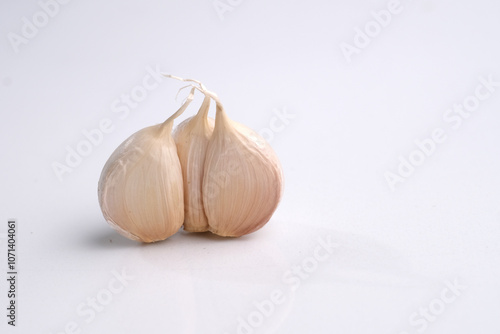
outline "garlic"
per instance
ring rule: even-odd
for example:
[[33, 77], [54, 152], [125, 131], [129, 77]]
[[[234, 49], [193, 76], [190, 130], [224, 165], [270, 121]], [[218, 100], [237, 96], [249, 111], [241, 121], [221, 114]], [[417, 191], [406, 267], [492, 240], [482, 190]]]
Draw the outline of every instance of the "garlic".
[[184, 208], [185, 212], [184, 225], [184, 230], [191, 232], [203, 232], [208, 231], [209, 227], [207, 218], [204, 212], [202, 198], [202, 183], [206, 150], [211, 135], [214, 127], [214, 120], [207, 117], [210, 105], [210, 97], [206, 95], [201, 107], [196, 115], [187, 119], [178, 125], [173, 133], [173, 137], [177, 146], [177, 150], [181, 165], [184, 184]]
[[209, 230], [218, 235], [235, 237], [251, 233], [259, 229], [267, 223], [278, 205], [282, 194], [283, 176], [279, 161], [275, 153], [268, 143], [259, 135], [250, 129], [229, 119], [222, 105], [216, 95], [203, 89], [205, 94], [213, 97], [216, 102], [216, 117], [214, 130], [208, 144], [205, 160], [202, 191], [203, 195], [203, 206], [208, 220]]
[[[250, 129], [229, 119], [217, 95], [209, 91], [198, 81], [165, 75], [172, 78], [195, 83], [186, 101], [177, 112], [161, 124], [145, 128], [132, 135], [116, 149], [104, 166], [99, 182], [98, 193], [100, 206], [106, 220], [121, 234], [131, 239], [146, 242], [152, 242], [165, 239], [174, 234], [183, 224], [186, 231], [198, 232], [209, 231], [222, 236], [238, 237], [258, 230], [268, 222], [276, 208], [282, 195], [283, 175], [278, 158], [267, 142], [259, 135]], [[197, 114], [178, 125], [172, 136], [173, 120], [184, 112], [193, 99], [196, 88], [206, 96]], [[211, 98], [216, 101], [216, 120], [209, 118], [208, 114]]]
[[175, 143], [171, 134], [174, 119], [182, 114], [194, 97], [194, 87], [186, 101], [177, 112], [161, 124], [145, 128], [132, 135], [117, 148], [105, 164], [99, 181], [98, 192], [99, 201], [103, 215], [109, 224], [115, 228], [119, 233], [131, 239], [146, 242], [151, 242], [163, 240], [176, 233], [183, 223], [184, 217], [183, 181], [181, 167]]
[[[188, 231], [210, 231], [218, 235], [236, 237], [251, 233], [259, 229], [267, 223], [276, 209], [281, 198], [283, 187], [283, 175], [280, 163], [274, 151], [262, 137], [250, 129], [229, 119], [217, 95], [209, 91], [200, 81], [165, 75], [178, 80], [195, 82], [199, 86], [193, 86], [206, 96], [197, 115], [180, 124], [174, 133], [184, 177], [186, 214], [184, 229]], [[207, 118], [210, 97], [216, 101], [216, 118], [214, 127], [210, 118]], [[200, 202], [200, 190], [202, 198]], [[202, 202], [203, 212], [200, 206]]]

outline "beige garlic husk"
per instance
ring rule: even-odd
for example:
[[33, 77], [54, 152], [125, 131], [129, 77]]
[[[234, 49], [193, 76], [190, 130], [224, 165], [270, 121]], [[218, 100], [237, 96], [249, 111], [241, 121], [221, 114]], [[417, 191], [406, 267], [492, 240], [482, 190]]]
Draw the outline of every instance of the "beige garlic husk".
[[163, 240], [176, 233], [182, 225], [184, 220], [183, 180], [181, 167], [172, 133], [173, 122], [187, 107], [194, 97], [194, 88], [186, 101], [178, 111], [163, 123], [145, 128], [132, 135], [119, 146], [110, 157], [104, 167], [99, 181], [98, 190], [99, 203], [103, 214], [107, 222], [121, 234], [130, 239], [146, 242], [152, 242]]
[[174, 130], [173, 137], [177, 146], [177, 150], [181, 165], [184, 184], [184, 210], [185, 214], [184, 223], [184, 230], [191, 232], [204, 232], [209, 230], [209, 226], [207, 218], [204, 211], [202, 199], [202, 184], [206, 151], [214, 126], [214, 120], [208, 117], [211, 98], [206, 95], [197, 114], [187, 119], [178, 125]]
[[217, 95], [203, 88], [199, 89], [207, 96], [212, 97], [216, 102], [216, 113], [215, 126], [207, 146], [203, 175], [202, 191], [204, 212], [208, 220], [209, 230], [214, 233], [223, 236], [237, 237], [254, 232], [264, 226], [270, 219], [277, 207], [281, 198], [283, 187], [283, 175], [280, 163], [274, 151], [268, 143], [257, 133], [245, 126], [229, 119]]

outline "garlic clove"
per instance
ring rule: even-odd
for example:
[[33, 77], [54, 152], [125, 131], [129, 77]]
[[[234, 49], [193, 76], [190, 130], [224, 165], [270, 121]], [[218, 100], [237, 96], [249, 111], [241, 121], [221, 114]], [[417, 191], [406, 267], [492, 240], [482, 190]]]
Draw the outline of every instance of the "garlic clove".
[[208, 113], [210, 105], [210, 97], [206, 96], [197, 114], [187, 119], [178, 125], [174, 131], [173, 137], [177, 146], [177, 151], [181, 165], [184, 183], [184, 230], [191, 232], [204, 232], [209, 230], [208, 221], [203, 208], [202, 195], [202, 184], [205, 156], [208, 143], [214, 127], [214, 120], [208, 117]]
[[176, 233], [183, 223], [184, 217], [183, 184], [182, 173], [175, 143], [171, 135], [174, 119], [182, 113], [193, 99], [194, 95], [194, 88], [190, 94], [183, 106], [173, 115], [163, 123], [145, 128], [132, 135], [119, 146], [110, 157], [106, 163], [101, 174], [98, 187], [98, 197], [102, 212], [107, 222], [121, 234], [130, 239], [145, 242], [152, 242], [163, 240]]
[[214, 131], [209, 141], [206, 154], [203, 179], [203, 204], [210, 228], [212, 232], [219, 235], [236, 237], [256, 231], [267, 223], [278, 205], [282, 194], [283, 184], [283, 175], [280, 163], [275, 153], [268, 143], [259, 135], [250, 129], [229, 119], [215, 94], [205, 91], [215, 99], [217, 105]]

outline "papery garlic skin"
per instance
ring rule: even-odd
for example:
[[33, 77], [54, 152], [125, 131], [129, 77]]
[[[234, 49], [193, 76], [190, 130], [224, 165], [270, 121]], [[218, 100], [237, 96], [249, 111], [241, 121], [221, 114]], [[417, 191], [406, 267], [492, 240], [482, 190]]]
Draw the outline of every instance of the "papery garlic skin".
[[191, 232], [204, 232], [209, 230], [208, 221], [204, 211], [202, 199], [202, 185], [205, 157], [206, 152], [209, 140], [212, 134], [214, 126], [214, 120], [208, 117], [208, 113], [210, 105], [210, 97], [206, 96], [198, 113], [194, 116], [187, 119], [178, 125], [174, 131], [173, 137], [177, 146], [177, 151], [181, 165], [184, 183], [184, 208], [185, 212], [184, 223], [184, 230]]
[[177, 153], [177, 149], [172, 134], [173, 120], [185, 110], [194, 97], [194, 88], [188, 98], [178, 111], [163, 123], [142, 129], [131, 136], [120, 145], [109, 158], [102, 171], [98, 186], [98, 199], [103, 214], [107, 222], [121, 234], [130, 239], [145, 242], [153, 242], [165, 239], [176, 233], [183, 224], [184, 216], [183, 182], [180, 162]]
[[207, 148], [204, 170], [203, 183], [203, 204], [211, 231], [217, 235], [236, 237], [251, 233], [259, 229], [267, 223], [276, 209], [281, 198], [283, 186], [283, 175], [280, 163], [275, 153], [268, 143], [259, 135], [250, 129], [229, 119], [220, 103], [217, 104], [215, 127]]
[[143, 129], [134, 134], [116, 149], [104, 167], [99, 183], [99, 201], [105, 219], [123, 235], [131, 239], [146, 242], [153, 242], [165, 239], [177, 232], [182, 225], [184, 218], [183, 188], [181, 166], [178, 158], [175, 144], [169, 132], [162, 131], [161, 124]]

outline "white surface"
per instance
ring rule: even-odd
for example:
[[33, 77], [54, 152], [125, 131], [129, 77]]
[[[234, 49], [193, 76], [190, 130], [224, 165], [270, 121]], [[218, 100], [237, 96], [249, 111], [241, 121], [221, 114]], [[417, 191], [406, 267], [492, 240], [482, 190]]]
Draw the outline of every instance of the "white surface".
[[[18, 218], [19, 280], [18, 327], [8, 326], [2, 310], [1, 333], [60, 333], [73, 321], [81, 333], [238, 333], [239, 320], [257, 315], [255, 303], [269, 298], [275, 289], [282, 292], [285, 298], [258, 328], [239, 329], [240, 333], [420, 333], [425, 322], [418, 313], [423, 309], [445, 305], [444, 311], [428, 322], [424, 333], [499, 333], [500, 302], [500, 178], [499, 131], [500, 87], [456, 130], [442, 118], [446, 110], [475, 92], [480, 76], [500, 81], [499, 3], [494, 1], [401, 1], [403, 10], [348, 64], [340, 48], [342, 42], [353, 44], [355, 29], [372, 21], [371, 12], [387, 8], [387, 1], [240, 1], [221, 21], [211, 1], [73, 1], [67, 4], [16, 54], [7, 39], [8, 32], [21, 33], [22, 20], [41, 10], [36, 0], [19, 2], [2, 1], [0, 5], [0, 69], [1, 151], [0, 234], [5, 232], [7, 218]], [[147, 246], [124, 239], [105, 224], [97, 202], [97, 182], [101, 169], [112, 151], [131, 133], [166, 119], [181, 103], [173, 99], [181, 83], [166, 79], [123, 120], [110, 110], [112, 102], [142, 83], [147, 67], [158, 65], [164, 72], [199, 79], [220, 96], [231, 118], [258, 131], [269, 127], [275, 116], [272, 110], [285, 108], [296, 116], [273, 137], [272, 144], [284, 166], [286, 186], [282, 203], [269, 223], [260, 231], [236, 240], [180, 232], [168, 240]], [[408, 157], [416, 148], [413, 142], [430, 136], [434, 128], [442, 128], [448, 136], [413, 174], [391, 191], [383, 173], [398, 167], [398, 156]], [[55, 161], [64, 163], [67, 145], [74, 148], [83, 139], [82, 130], [95, 128], [104, 117], [112, 120], [114, 128], [82, 163], [59, 181], [50, 165]], [[77, 313], [78, 306], [89, 298], [105, 295], [114, 271], [125, 271], [134, 278], [92, 320]], [[289, 271], [294, 265], [311, 264], [319, 239], [329, 237], [336, 243], [335, 250], [292, 290]], [[443, 304], [439, 299], [453, 296], [446, 289], [447, 280], [465, 286], [452, 302]], [[6, 280], [0, 280], [1, 310], [6, 308]], [[182, 119], [193, 115], [202, 99], [199, 94]], [[418, 323], [408, 322], [416, 311]]]

